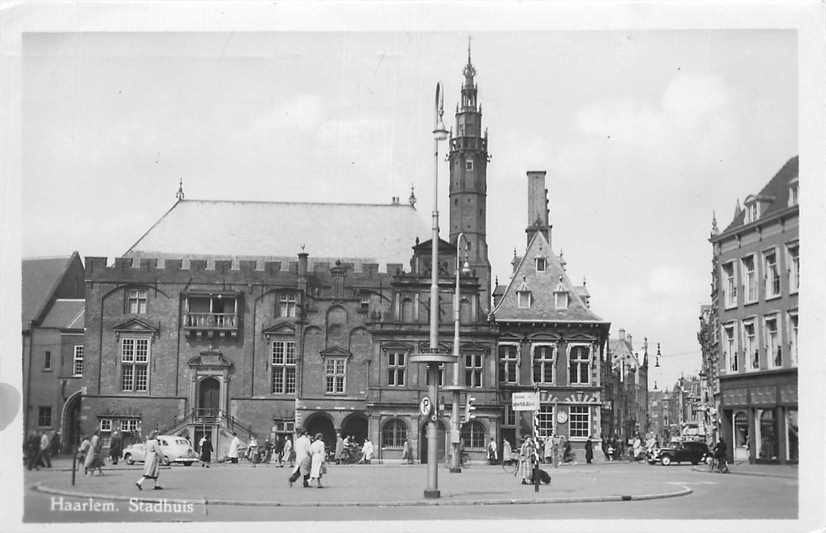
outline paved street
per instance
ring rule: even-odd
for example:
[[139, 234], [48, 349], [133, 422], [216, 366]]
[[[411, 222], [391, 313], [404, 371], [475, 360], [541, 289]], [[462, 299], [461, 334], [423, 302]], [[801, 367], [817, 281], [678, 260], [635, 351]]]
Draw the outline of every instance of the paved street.
[[[33, 522], [134, 521], [295, 520], [394, 520], [443, 519], [653, 518], [687, 519], [765, 518], [790, 519], [797, 517], [797, 470], [789, 467], [769, 467], [737, 466], [734, 473], [721, 476], [687, 464], [665, 467], [640, 464], [604, 464], [565, 466], [552, 471], [553, 482], [536, 493], [532, 486], [523, 486], [500, 467], [474, 465], [458, 475], [440, 469], [439, 481], [442, 497], [438, 502], [421, 498], [426, 481], [425, 465], [331, 465], [323, 489], [287, 486], [288, 469], [269, 466], [215, 465], [209, 469], [177, 466], [160, 471], [164, 491], [138, 490], [133, 484], [142, 471], [141, 466], [108, 468], [102, 477], [78, 478], [75, 488], [70, 485], [70, 472], [63, 468], [26, 473], [25, 520]], [[98, 512], [61, 510], [57, 508], [90, 501], [100, 502]], [[166, 499], [167, 507], [149, 505], [159, 498]], [[48, 493], [32, 490], [35, 484]]]

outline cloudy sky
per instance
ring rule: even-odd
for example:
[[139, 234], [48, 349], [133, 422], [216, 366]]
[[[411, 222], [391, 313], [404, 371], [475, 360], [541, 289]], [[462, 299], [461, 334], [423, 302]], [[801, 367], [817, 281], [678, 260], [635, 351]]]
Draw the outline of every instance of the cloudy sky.
[[[467, 33], [282, 32], [278, 33], [28, 34], [23, 39], [23, 256], [52, 256], [78, 250], [82, 256], [119, 256], [173, 204], [180, 177], [188, 198], [254, 200], [386, 203], [415, 186], [421, 215], [427, 219], [432, 205], [432, 99], [436, 80], [446, 85], [446, 122], [451, 123], [467, 52]], [[495, 276], [507, 282], [514, 248], [521, 252], [525, 245], [527, 170], [548, 170], [553, 249], [563, 251], [573, 280], [587, 279], [595, 313], [633, 335], [635, 344], [662, 342], [663, 366], [652, 375], [661, 388], [700, 366], [696, 336], [699, 306], [709, 299], [711, 247], [707, 241], [714, 210], [722, 227], [731, 220], [736, 200], [758, 191], [789, 158], [797, 154], [797, 41], [793, 30], [621, 31], [473, 32], [473, 57], [492, 157], [488, 170], [488, 242]], [[442, 227], [447, 228], [447, 182], [441, 182]]]

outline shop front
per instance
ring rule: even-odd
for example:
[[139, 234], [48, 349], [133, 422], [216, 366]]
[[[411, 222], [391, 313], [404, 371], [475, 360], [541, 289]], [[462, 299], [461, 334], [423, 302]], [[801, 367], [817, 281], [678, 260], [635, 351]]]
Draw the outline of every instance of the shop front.
[[798, 463], [798, 435], [797, 374], [795, 369], [788, 371], [722, 377], [720, 382], [722, 419], [721, 432], [728, 445], [728, 458], [734, 462], [767, 463]]

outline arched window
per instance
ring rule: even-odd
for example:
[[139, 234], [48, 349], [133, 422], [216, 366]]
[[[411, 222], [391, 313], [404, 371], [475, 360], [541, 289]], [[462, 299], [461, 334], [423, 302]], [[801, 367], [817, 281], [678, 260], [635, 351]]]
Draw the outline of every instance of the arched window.
[[477, 448], [484, 449], [486, 445], [485, 438], [485, 429], [482, 423], [478, 421], [471, 421], [463, 425], [461, 432], [461, 437], [465, 447], [468, 448]]
[[392, 419], [385, 423], [382, 432], [382, 448], [401, 448], [407, 437], [407, 428], [405, 422], [399, 419]]

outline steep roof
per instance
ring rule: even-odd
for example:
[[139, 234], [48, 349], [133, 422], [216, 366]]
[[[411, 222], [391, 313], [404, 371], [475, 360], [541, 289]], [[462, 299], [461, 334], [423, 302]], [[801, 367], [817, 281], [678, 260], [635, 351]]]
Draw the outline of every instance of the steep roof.
[[294, 257], [303, 245], [314, 259], [357, 259], [364, 262], [387, 263], [408, 263], [415, 238], [428, 235], [429, 230], [426, 222], [410, 204], [363, 204], [194, 200], [179, 200], [123, 255], [128, 257], [225, 256], [254, 258]]
[[22, 293], [21, 308], [23, 329], [28, 329], [33, 321], [40, 319], [41, 315], [46, 311], [51, 300], [75, 260], [80, 261], [76, 251], [71, 256], [57, 257], [33, 258], [23, 259], [21, 263], [22, 279]]
[[[762, 219], [771, 215], [775, 212], [779, 211], [788, 207], [789, 193], [789, 184], [793, 179], [798, 177], [799, 171], [799, 157], [795, 156], [788, 160], [784, 165], [756, 196], [759, 198], [764, 198], [769, 200], [768, 204], [763, 208], [761, 208], [759, 219]], [[739, 209], [732, 221], [722, 233], [725, 233], [737, 227], [744, 225], [745, 215], [745, 209]]]
[[[502, 297], [493, 312], [497, 321], [570, 322], [605, 322], [588, 308], [567, 275], [558, 256], [552, 250], [546, 238], [541, 232], [536, 232], [520, 261]], [[568, 293], [568, 308], [559, 310], [555, 308], [554, 293], [559, 287]], [[517, 300], [517, 291], [530, 290], [532, 300], [530, 308], [519, 308]], [[536, 257], [544, 257], [547, 265], [544, 272], [536, 271]]]
[[56, 299], [40, 325], [43, 327], [65, 329], [83, 329], [85, 316], [85, 300], [81, 299]]

